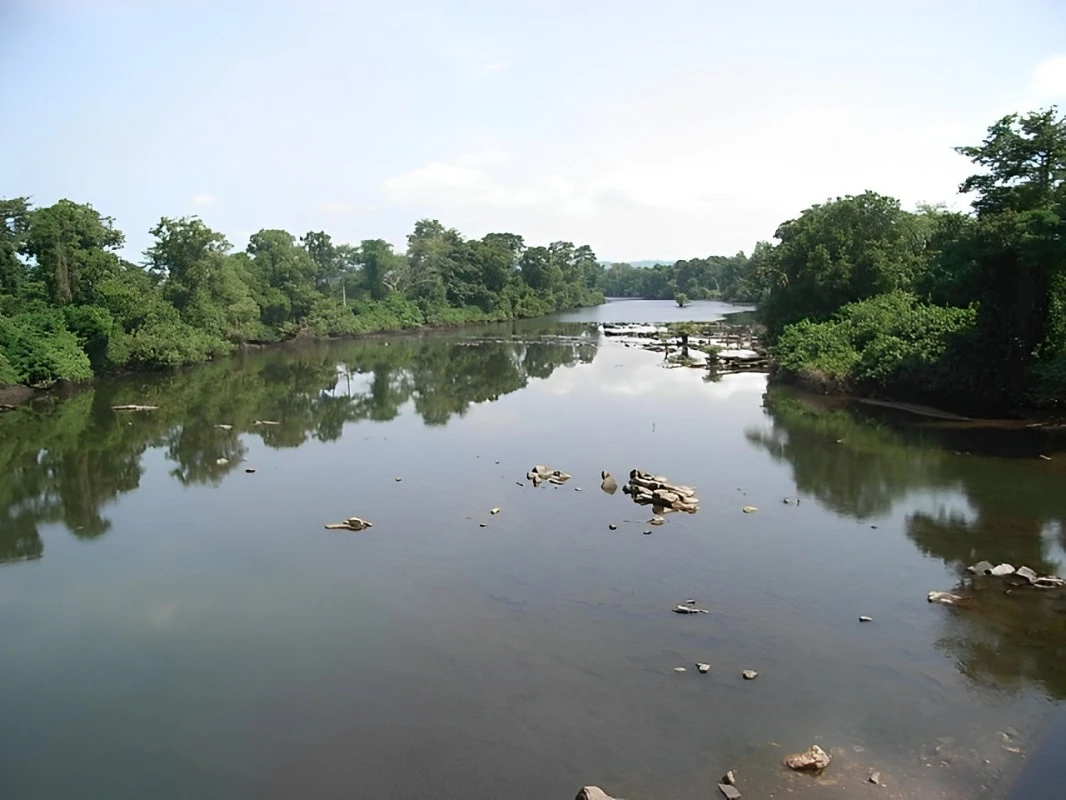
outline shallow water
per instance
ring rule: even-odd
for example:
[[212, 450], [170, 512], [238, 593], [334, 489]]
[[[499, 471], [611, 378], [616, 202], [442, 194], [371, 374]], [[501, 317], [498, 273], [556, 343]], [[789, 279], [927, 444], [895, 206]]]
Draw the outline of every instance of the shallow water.
[[[766, 389], [765, 375], [741, 374], [710, 382], [702, 370], [662, 368], [659, 355], [609, 342], [581, 320], [540, 320], [454, 333], [269, 350], [179, 373], [110, 380], [66, 400], [49, 399], [0, 417], [0, 720], [0, 797], [307, 797], [570, 798], [586, 782], [627, 798], [707, 798], [724, 770], [734, 769], [745, 796], [1000, 798], [1066, 696], [1066, 598], [1013, 593], [989, 579], [975, 586], [976, 609], [930, 606], [926, 592], [959, 586], [966, 565], [982, 558], [1065, 572], [1066, 447], [1036, 430], [1008, 436]], [[636, 466], [698, 488], [701, 510], [650, 529], [650, 510], [598, 490], [601, 468], [622, 478]], [[780, 758], [817, 741], [835, 760], [822, 778], [785, 773]], [[596, 309], [599, 319], [657, 320], [662, 310], [631, 301]], [[524, 473], [541, 462], [574, 474], [567, 486], [531, 488]], [[321, 526], [354, 514], [375, 522], [363, 533], [324, 531]], [[712, 613], [678, 617], [669, 609], [691, 596]], [[158, 411], [118, 415], [118, 403], [158, 404]], [[880, 770], [885, 788], [865, 783], [871, 769]]]

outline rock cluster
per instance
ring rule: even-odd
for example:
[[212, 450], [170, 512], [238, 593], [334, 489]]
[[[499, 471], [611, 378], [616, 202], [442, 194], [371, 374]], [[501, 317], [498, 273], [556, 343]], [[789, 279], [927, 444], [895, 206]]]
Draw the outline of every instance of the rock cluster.
[[998, 577], [1008, 579], [1020, 579], [1022, 583], [1041, 589], [1050, 589], [1066, 587], [1066, 580], [1057, 576], [1041, 576], [1026, 565], [1016, 569], [1011, 565], [1005, 562], [994, 566], [991, 562], [983, 560], [967, 568], [968, 572], [975, 575]]
[[554, 485], [562, 485], [572, 477], [568, 473], [542, 465], [536, 465], [527, 474], [526, 478], [533, 483], [534, 487], [539, 487], [543, 482], [548, 482]]
[[694, 489], [672, 483], [665, 477], [635, 469], [630, 472], [630, 482], [622, 489], [637, 503], [643, 505], [652, 505], [655, 514], [661, 514], [667, 511], [681, 511], [692, 514], [697, 512], [699, 502]]

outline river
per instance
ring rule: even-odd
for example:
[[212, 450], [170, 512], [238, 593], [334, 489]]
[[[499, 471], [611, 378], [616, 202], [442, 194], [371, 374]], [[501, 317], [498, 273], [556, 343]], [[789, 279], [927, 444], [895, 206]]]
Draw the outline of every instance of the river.
[[[1058, 714], [1066, 694], [1066, 598], [981, 581], [974, 609], [927, 604], [927, 591], [955, 589], [977, 559], [1066, 572], [1066, 443], [1048, 433], [937, 421], [775, 389], [758, 373], [709, 378], [702, 369], [664, 369], [660, 356], [602, 338], [597, 321], [677, 319], [675, 304], [627, 301], [548, 319], [433, 334], [273, 348], [174, 373], [111, 378], [66, 398], [48, 397], [0, 416], [0, 796], [7, 798], [400, 798], [564, 800], [590, 782], [629, 800], [706, 800], [729, 768], [748, 797], [1001, 799]], [[700, 511], [651, 528], [650, 510], [599, 490], [601, 469], [624, 479], [635, 466], [698, 488]], [[780, 759], [817, 742], [834, 757], [821, 777], [788, 773]], [[573, 474], [566, 486], [533, 488], [524, 476], [537, 463]], [[362, 533], [323, 530], [323, 525], [356, 514], [375, 523]], [[729, 308], [696, 302], [683, 317], [714, 319]], [[670, 610], [691, 597], [711, 613], [681, 616]], [[124, 402], [159, 406], [155, 411], [115, 413]], [[884, 787], [866, 783], [879, 770]]]

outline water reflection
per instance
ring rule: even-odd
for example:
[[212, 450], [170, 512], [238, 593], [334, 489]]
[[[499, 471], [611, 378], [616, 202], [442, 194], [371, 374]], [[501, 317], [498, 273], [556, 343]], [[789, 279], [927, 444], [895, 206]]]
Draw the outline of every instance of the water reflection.
[[[1061, 442], [1037, 432], [984, 431], [937, 424], [896, 425], [839, 404], [776, 389], [763, 398], [771, 427], [746, 430], [748, 440], [791, 468], [798, 491], [840, 514], [864, 520], [887, 515], [906, 498], [924, 494], [933, 507], [908, 512], [904, 521], [906, 536], [925, 556], [941, 560], [960, 583], [968, 578], [965, 567], [981, 559], [1029, 566], [1043, 574], [1062, 574], [1066, 539], [1066, 482], [1060, 466], [1037, 459], [1035, 454], [1061, 449]], [[950, 630], [936, 644], [956, 661], [960, 671], [975, 682], [1004, 689], [1015, 688], [1027, 680], [1037, 683], [1052, 697], [1066, 699], [1066, 595], [1016, 589], [1006, 593], [1002, 581], [978, 578], [972, 589], [977, 601], [975, 609], [944, 615]]]
[[[173, 374], [136, 376], [104, 381], [67, 399], [49, 397], [0, 417], [0, 564], [41, 559], [44, 547], [37, 527], [60, 522], [81, 539], [103, 536], [111, 525], [101, 511], [109, 502], [139, 486], [144, 451], [158, 446], [173, 465], [170, 474], [184, 485], [217, 485], [227, 474], [240, 468], [249, 436], [257, 436], [270, 448], [295, 448], [310, 439], [326, 442], [341, 438], [346, 424], [363, 420], [386, 421], [398, 417], [408, 404], [427, 425], [440, 426], [477, 404], [492, 401], [526, 386], [531, 380], [548, 378], [556, 369], [591, 362], [597, 350], [593, 327], [577, 324], [569, 337], [538, 341], [510, 338], [507, 328], [485, 329], [496, 338], [477, 340], [436, 337], [317, 344], [253, 354]], [[126, 402], [160, 406], [157, 411], [119, 415], [110, 407]]]

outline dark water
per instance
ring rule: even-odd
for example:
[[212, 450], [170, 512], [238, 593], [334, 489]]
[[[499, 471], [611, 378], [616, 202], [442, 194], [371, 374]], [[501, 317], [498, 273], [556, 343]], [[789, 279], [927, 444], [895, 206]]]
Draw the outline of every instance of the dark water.
[[[962, 611], [927, 604], [927, 591], [957, 587], [967, 564], [982, 558], [1060, 572], [1066, 537], [1066, 446], [1046, 434], [924, 423], [783, 392], [766, 393], [765, 376], [742, 373], [710, 382], [699, 369], [663, 369], [656, 355], [605, 341], [588, 323], [536, 321], [469, 332], [270, 350], [172, 375], [134, 376], [0, 415], [0, 798], [569, 798], [586, 782], [634, 800], [710, 798], [719, 774], [734, 768], [745, 796], [1002, 798], [1066, 698], [1066, 598], [1003, 593], [1000, 584], [979, 584], [974, 609]], [[702, 509], [649, 529], [649, 510], [598, 490], [600, 469], [622, 476], [637, 466], [697, 487]], [[784, 773], [781, 757], [817, 741], [835, 760], [821, 779]], [[565, 488], [517, 486], [536, 462], [574, 474]], [[321, 525], [354, 514], [375, 522], [363, 534], [325, 531]], [[657, 318], [658, 310], [628, 302], [599, 311], [639, 321]], [[713, 613], [681, 617], [669, 609], [691, 596]], [[119, 402], [159, 405], [155, 412], [117, 414]], [[871, 768], [881, 771], [885, 788], [865, 783]]]

